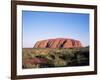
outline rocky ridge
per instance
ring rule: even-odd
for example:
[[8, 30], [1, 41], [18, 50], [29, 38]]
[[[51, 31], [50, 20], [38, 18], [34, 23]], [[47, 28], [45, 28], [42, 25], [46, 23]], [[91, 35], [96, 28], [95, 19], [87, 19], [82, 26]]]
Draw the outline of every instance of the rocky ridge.
[[55, 39], [50, 39], [38, 41], [36, 43], [34, 46], [34, 48], [77, 48], [82, 47], [82, 45], [80, 41], [78, 40], [71, 39], [65, 38], [57, 38]]

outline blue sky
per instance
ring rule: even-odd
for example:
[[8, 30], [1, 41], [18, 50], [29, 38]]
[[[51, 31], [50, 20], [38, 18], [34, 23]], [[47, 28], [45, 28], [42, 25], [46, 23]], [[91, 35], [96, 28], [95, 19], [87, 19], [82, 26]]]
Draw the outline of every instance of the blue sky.
[[40, 11], [42, 12], [36, 11], [23, 11], [22, 14], [22, 18], [23, 34], [23, 48], [29, 48], [33, 47], [36, 42], [40, 40], [48, 39], [53, 38], [70, 38], [78, 40], [80, 40], [84, 47], [85, 46], [89, 45], [89, 14], [72, 13], [56, 12], [46, 12]]

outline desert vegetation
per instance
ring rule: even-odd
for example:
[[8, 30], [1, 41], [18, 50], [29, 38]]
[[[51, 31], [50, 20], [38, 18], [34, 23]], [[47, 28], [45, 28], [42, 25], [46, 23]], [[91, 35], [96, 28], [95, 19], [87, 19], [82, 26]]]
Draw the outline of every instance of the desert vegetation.
[[41, 68], [56, 67], [66, 67], [71, 66], [69, 67], [74, 66], [84, 66], [89, 65], [89, 47], [83, 47], [79, 48], [72, 48], [66, 49], [62, 48], [64, 49], [60, 48], [53, 49], [49, 48], [23, 48], [22, 57], [22, 67], [23, 69], [34, 68]]

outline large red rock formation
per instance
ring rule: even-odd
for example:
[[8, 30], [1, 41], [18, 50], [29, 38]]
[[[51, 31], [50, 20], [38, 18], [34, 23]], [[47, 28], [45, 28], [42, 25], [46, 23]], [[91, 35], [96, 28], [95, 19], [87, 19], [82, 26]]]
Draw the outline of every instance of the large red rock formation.
[[80, 41], [72, 39], [62, 38], [55, 38], [57, 39], [52, 39], [44, 40], [36, 42], [36, 45], [35, 43], [34, 48], [73, 48], [82, 47], [82, 45]]

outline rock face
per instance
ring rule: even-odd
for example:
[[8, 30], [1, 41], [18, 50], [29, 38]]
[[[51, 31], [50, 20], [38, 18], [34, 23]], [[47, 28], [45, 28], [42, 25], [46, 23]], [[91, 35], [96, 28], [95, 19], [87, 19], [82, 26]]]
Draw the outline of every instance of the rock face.
[[52, 39], [44, 40], [36, 42], [36, 45], [35, 43], [34, 48], [75, 48], [82, 47], [82, 45], [80, 41], [72, 39], [62, 38], [55, 38], [57, 39]]

